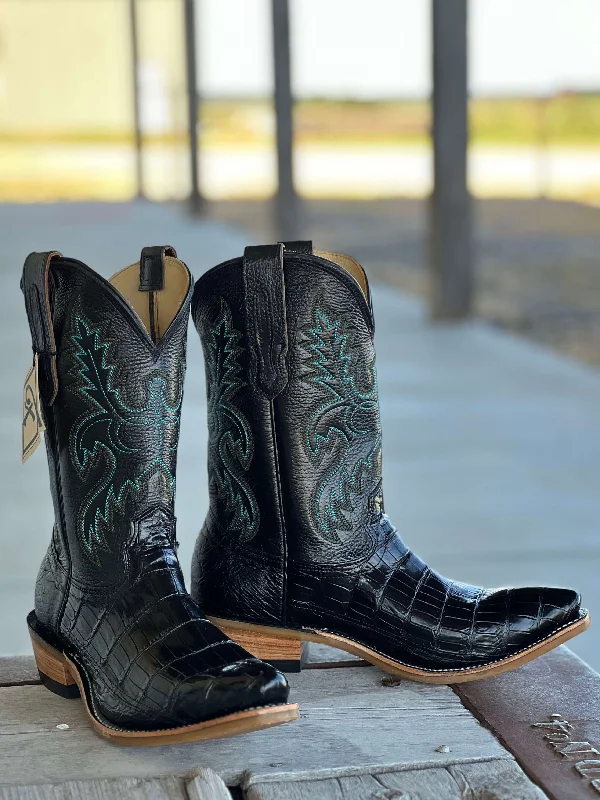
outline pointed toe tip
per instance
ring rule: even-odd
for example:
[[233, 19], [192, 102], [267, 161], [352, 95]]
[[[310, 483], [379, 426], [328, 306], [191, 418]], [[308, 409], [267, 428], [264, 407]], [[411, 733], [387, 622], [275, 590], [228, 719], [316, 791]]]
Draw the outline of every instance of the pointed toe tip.
[[581, 597], [579, 593], [574, 590], [558, 588], [547, 589], [544, 599], [544, 616], [550, 616], [556, 619], [557, 623], [561, 624], [567, 624], [578, 619], [581, 613]]
[[271, 665], [260, 662], [263, 668], [262, 681], [260, 692], [264, 704], [270, 705], [287, 703], [290, 691], [288, 682], [284, 675]]
[[571, 589], [552, 587], [524, 587], [510, 590], [510, 607], [514, 619], [537, 621], [535, 627], [545, 627], [550, 624], [561, 626], [577, 620], [581, 614], [581, 598], [578, 592]]
[[286, 703], [289, 696], [289, 686], [287, 680], [283, 674], [273, 666], [256, 658], [249, 658], [232, 665], [222, 672], [224, 676], [227, 672], [227, 679], [233, 680], [237, 683], [240, 696], [246, 707]]
[[181, 694], [176, 705], [178, 709], [176, 715], [185, 718], [188, 724], [206, 719], [225, 716], [251, 709], [286, 704], [289, 696], [289, 687], [285, 676], [272, 666], [255, 658], [248, 658], [225, 666], [207, 679], [206, 674], [198, 681], [183, 684]]
[[532, 645], [555, 634], [561, 629], [579, 620], [582, 615], [580, 594], [570, 589], [547, 587], [523, 587], [509, 591], [511, 615], [510, 614], [509, 636], [512, 648], [521, 649]]

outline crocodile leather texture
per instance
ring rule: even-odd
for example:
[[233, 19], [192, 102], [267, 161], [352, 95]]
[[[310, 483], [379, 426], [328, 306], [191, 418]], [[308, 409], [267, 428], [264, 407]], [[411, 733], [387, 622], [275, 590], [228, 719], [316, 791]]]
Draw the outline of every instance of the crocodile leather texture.
[[[290, 243], [279, 260], [272, 246], [252, 250], [269, 263], [261, 272], [271, 280], [279, 267], [284, 288], [285, 318], [271, 327], [286, 332], [286, 383], [274, 397], [255, 382], [248, 354], [246, 258], [229, 261], [212, 269], [197, 282], [192, 303], [192, 315], [205, 349], [209, 398], [209, 476], [219, 469], [218, 415], [210, 411], [213, 380], [210, 364], [215, 348], [211, 333], [223, 307], [228, 308], [230, 329], [235, 329], [235, 415], [249, 423], [243, 439], [252, 441], [227, 497], [214, 477], [210, 482], [211, 504], [194, 553], [191, 592], [209, 616], [295, 629], [310, 629], [338, 634], [400, 663], [423, 670], [451, 671], [488, 665], [531, 647], [579, 618], [581, 613], [578, 593], [567, 589], [533, 588], [487, 590], [447, 580], [425, 565], [403, 542], [384, 511], [382, 488], [381, 430], [374, 344], [374, 320], [369, 292], [343, 266], [312, 254], [308, 243]], [[230, 524], [235, 504], [251, 509], [256, 522], [250, 534], [241, 524]], [[228, 347], [223, 340], [219, 345], [227, 359]]]
[[[53, 403], [43, 402], [50, 480], [55, 512], [53, 538], [38, 575], [35, 596], [35, 627], [42, 637], [68, 654], [82, 672], [94, 715], [106, 725], [129, 730], [156, 730], [180, 727], [254, 707], [285, 703], [289, 692], [284, 676], [253, 657], [211, 625], [186, 591], [177, 556], [174, 509], [177, 450], [191, 288], [165, 335], [155, 344], [134, 311], [115, 288], [79, 261], [54, 256], [49, 266], [48, 311], [56, 346], [57, 390]], [[43, 328], [37, 315], [45, 313], [43, 305], [28, 303], [27, 308], [31, 330]], [[23, 286], [39, 282], [26, 268]], [[42, 397], [52, 397], [47, 387], [42, 386]]]

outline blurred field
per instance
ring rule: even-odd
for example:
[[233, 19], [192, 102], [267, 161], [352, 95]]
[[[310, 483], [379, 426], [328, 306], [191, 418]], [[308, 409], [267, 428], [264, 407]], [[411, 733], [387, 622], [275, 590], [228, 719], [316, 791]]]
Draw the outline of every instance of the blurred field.
[[[470, 103], [471, 139], [473, 143], [513, 144], [596, 145], [600, 142], [600, 94], [565, 93], [543, 98], [471, 98]], [[313, 100], [296, 102], [294, 119], [297, 143], [360, 143], [367, 144], [388, 142], [425, 143], [432, 122], [428, 100], [411, 100], [387, 102], [364, 102]], [[221, 101], [207, 101], [201, 113], [205, 142], [210, 143], [271, 144], [273, 134], [271, 108], [267, 101]]]
[[[471, 144], [469, 154], [469, 184], [477, 202], [477, 313], [491, 321], [596, 366], [600, 366], [600, 207], [600, 161], [600, 94], [564, 94], [553, 97], [477, 99], [471, 101]], [[375, 103], [307, 101], [296, 104], [295, 176], [298, 189], [305, 202], [305, 231], [323, 246], [344, 249], [363, 259], [375, 278], [423, 295], [427, 292], [426, 199], [432, 187], [429, 103], [422, 101]], [[8, 202], [71, 200], [129, 201], [135, 194], [135, 156], [131, 131], [59, 130], [3, 134], [0, 119], [0, 201]], [[268, 101], [208, 100], [200, 108], [200, 182], [215, 216], [247, 227], [258, 240], [272, 240], [270, 198], [277, 189], [273, 113]], [[142, 193], [151, 200], [184, 200], [189, 190], [186, 139], [182, 130], [144, 136]]]
[[[478, 197], [546, 197], [600, 203], [600, 94], [566, 94], [548, 98], [472, 99], [469, 174], [471, 190]], [[296, 143], [295, 168], [298, 192], [309, 198], [368, 199], [427, 196], [432, 186], [432, 165], [429, 135], [430, 113], [427, 101], [365, 102], [306, 101], [297, 103], [295, 114]], [[22, 202], [70, 199], [129, 200], [136, 194], [132, 131], [112, 128], [4, 131], [0, 119], [0, 200]], [[207, 100], [200, 108], [201, 183], [203, 192], [209, 199], [266, 198], [276, 190], [273, 113], [268, 100]], [[144, 194], [152, 200], [182, 199], [188, 193], [188, 178], [185, 130], [174, 128], [143, 136]]]
[[[129, 200], [136, 194], [134, 149], [124, 144], [25, 143], [0, 143], [0, 200], [7, 202], [74, 200]], [[431, 148], [425, 143], [393, 143], [347, 144], [311, 143], [297, 144], [294, 155], [296, 184], [300, 195], [307, 198], [371, 200], [400, 197], [423, 198], [431, 192], [433, 167]], [[545, 197], [600, 203], [600, 147], [552, 147], [543, 151], [523, 145], [474, 144], [469, 152], [469, 184], [474, 195], [480, 197]], [[211, 200], [244, 199], [266, 199], [276, 192], [276, 162], [274, 149], [256, 145], [208, 144], [200, 149], [200, 180], [202, 193]], [[150, 200], [161, 201], [184, 199], [188, 193], [188, 157], [185, 146], [155, 143], [144, 145], [142, 194]]]
[[[600, 93], [566, 93], [544, 97], [518, 97], [472, 98], [469, 104], [471, 139], [473, 143], [513, 144], [596, 145], [600, 142]], [[294, 120], [297, 143], [364, 143], [385, 142], [426, 143], [431, 121], [430, 105], [428, 99], [418, 100], [377, 101], [319, 100], [299, 100], [295, 103]], [[200, 107], [201, 141], [206, 145], [272, 146], [274, 139], [274, 121], [270, 99], [205, 99]], [[6, 131], [0, 119], [0, 142], [47, 144], [133, 144], [133, 131], [111, 128], [69, 129]], [[184, 144], [187, 133], [182, 129], [145, 134], [147, 144]]]

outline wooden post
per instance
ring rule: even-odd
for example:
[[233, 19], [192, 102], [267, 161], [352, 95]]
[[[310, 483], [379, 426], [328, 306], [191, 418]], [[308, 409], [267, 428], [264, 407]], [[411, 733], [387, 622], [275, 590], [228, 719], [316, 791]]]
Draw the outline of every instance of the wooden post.
[[275, 214], [277, 233], [280, 239], [292, 240], [300, 237], [298, 221], [298, 199], [294, 185], [293, 170], [293, 103], [291, 89], [290, 45], [289, 0], [272, 0], [272, 21], [274, 72], [274, 102], [276, 118], [276, 128], [278, 187]]
[[203, 202], [199, 186], [198, 132], [198, 105], [199, 97], [197, 81], [197, 58], [195, 12], [195, 0], [183, 0], [184, 6], [185, 52], [186, 64], [186, 84], [188, 115], [188, 130], [190, 179], [191, 185], [189, 199], [190, 210], [194, 213], [198, 213], [202, 210]]
[[131, 74], [133, 93], [134, 129], [135, 145], [135, 172], [136, 196], [139, 198], [144, 196], [143, 187], [143, 167], [142, 144], [142, 136], [140, 114], [140, 101], [139, 78], [138, 72], [139, 66], [137, 11], [136, 0], [129, 0], [130, 33], [131, 51]]
[[435, 319], [459, 319], [467, 317], [472, 309], [473, 282], [472, 221], [471, 204], [467, 183], [468, 111], [467, 54], [467, 0], [432, 0], [433, 44], [433, 136], [434, 182], [430, 213], [430, 255], [432, 279], [431, 313]]

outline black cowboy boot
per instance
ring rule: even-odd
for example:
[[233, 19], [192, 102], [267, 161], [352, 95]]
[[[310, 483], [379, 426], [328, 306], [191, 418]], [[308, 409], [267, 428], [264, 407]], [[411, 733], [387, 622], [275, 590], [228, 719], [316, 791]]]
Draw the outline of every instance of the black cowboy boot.
[[311, 243], [292, 243], [286, 246], [248, 247], [244, 256], [215, 267], [197, 281], [191, 311], [205, 350], [208, 401], [210, 507], [193, 559], [192, 593], [214, 622], [264, 659], [285, 658], [284, 642], [307, 640], [329, 644], [361, 656], [385, 670], [415, 680], [448, 684], [481, 678], [515, 668], [583, 631], [590, 621], [575, 592], [566, 589], [538, 588], [487, 590], [449, 581], [432, 571], [407, 548], [383, 510], [381, 475], [381, 435], [373, 337], [374, 323], [368, 284], [363, 268], [351, 258], [334, 253], [313, 253]]
[[[24, 431], [29, 431], [35, 418], [44, 423], [55, 517], [52, 540], [37, 580], [34, 611], [27, 617], [42, 683], [63, 696], [81, 695], [94, 727], [102, 736], [122, 744], [161, 744], [227, 736], [274, 725], [297, 717], [296, 706], [287, 705], [288, 689], [284, 676], [252, 656], [205, 619], [185, 588], [176, 553], [174, 505], [176, 457], [185, 365], [185, 351], [192, 277], [173, 249], [154, 247], [143, 250], [141, 261], [119, 272], [108, 282], [80, 262], [52, 253], [32, 253], [25, 262], [22, 284], [39, 375], [40, 409], [36, 408], [35, 374], [25, 398]], [[24, 444], [24, 454], [35, 439], [35, 429]]]

